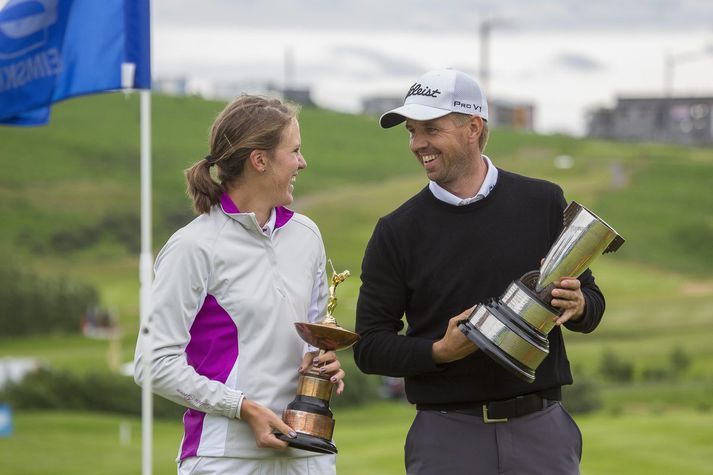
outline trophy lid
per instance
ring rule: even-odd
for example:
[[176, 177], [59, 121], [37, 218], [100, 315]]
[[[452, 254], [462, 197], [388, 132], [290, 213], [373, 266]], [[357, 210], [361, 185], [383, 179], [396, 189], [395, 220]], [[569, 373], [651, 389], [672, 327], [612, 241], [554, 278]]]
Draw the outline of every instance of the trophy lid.
[[339, 350], [347, 348], [356, 343], [360, 338], [357, 333], [347, 330], [334, 323], [313, 323], [297, 322], [294, 324], [300, 337], [309, 344], [317, 348], [325, 350]]

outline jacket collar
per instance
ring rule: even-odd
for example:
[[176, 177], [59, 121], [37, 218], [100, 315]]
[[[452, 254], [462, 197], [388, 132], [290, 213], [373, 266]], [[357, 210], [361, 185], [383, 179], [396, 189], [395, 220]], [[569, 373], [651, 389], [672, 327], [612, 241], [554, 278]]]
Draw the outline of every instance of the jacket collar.
[[[241, 213], [240, 211], [228, 194], [224, 192], [220, 198], [220, 205], [223, 212], [230, 217], [239, 221], [240, 222], [245, 222], [243, 217], [254, 216], [254, 213]], [[281, 206], [274, 209], [275, 215], [275, 229], [278, 229], [285, 225], [293, 216], [295, 212], [285, 207]]]

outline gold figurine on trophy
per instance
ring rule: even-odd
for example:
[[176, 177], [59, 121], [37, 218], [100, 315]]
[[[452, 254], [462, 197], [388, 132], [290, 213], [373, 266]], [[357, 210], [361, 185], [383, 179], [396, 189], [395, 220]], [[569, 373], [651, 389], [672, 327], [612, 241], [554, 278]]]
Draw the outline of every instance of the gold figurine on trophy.
[[[296, 431], [297, 437], [293, 439], [277, 434], [278, 438], [287, 442], [290, 446], [319, 453], [337, 453], [337, 447], [331, 442], [335, 423], [329, 405], [334, 385], [326, 375], [322, 375], [314, 368], [310, 368], [306, 373], [300, 376], [297, 395], [284, 411], [282, 420]], [[331, 283], [329, 290], [327, 313], [320, 323], [295, 323], [296, 330], [301, 338], [309, 344], [319, 349], [321, 353], [348, 348], [358, 341], [360, 335], [339, 327], [333, 314], [337, 304], [336, 289], [338, 285], [346, 280], [350, 275], [348, 269], [338, 274], [329, 260], [332, 271]]]

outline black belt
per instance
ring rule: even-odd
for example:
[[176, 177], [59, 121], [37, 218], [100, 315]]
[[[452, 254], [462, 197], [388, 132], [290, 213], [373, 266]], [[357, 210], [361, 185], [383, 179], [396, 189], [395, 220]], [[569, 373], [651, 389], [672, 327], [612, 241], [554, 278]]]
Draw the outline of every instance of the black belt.
[[463, 408], [440, 411], [445, 413], [450, 412], [475, 416], [482, 417], [485, 423], [506, 422], [511, 418], [521, 417], [544, 409], [557, 402], [557, 400], [549, 399], [543, 397], [537, 394], [529, 394], [509, 399], [484, 403], [478, 408]]

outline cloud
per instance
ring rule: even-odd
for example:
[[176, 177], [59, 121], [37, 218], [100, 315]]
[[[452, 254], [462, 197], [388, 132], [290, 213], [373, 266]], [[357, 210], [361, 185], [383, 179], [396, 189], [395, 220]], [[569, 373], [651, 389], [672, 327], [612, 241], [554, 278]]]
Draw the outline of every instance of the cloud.
[[583, 54], [571, 52], [564, 52], [557, 55], [551, 62], [554, 67], [565, 68], [571, 70], [583, 72], [594, 72], [606, 69], [603, 65], [597, 61]]
[[383, 53], [373, 48], [365, 47], [352, 44], [339, 44], [331, 48], [329, 52], [332, 62], [343, 63], [347, 62], [360, 63], [365, 68], [372, 71], [374, 75], [380, 76], [386, 74], [392, 76], [415, 76], [423, 73], [423, 65], [410, 61], [404, 60], [394, 56]]
[[617, 0], [599, 0], [595, 2], [581, 2], [569, 0], [502, 0], [495, 2], [488, 0], [443, 0], [439, 2], [428, 0], [215, 0], [199, 3], [192, 0], [154, 0], [154, 17], [158, 25], [167, 24], [191, 26], [196, 24], [241, 27], [291, 28], [355, 30], [476, 32], [479, 24], [485, 20], [502, 19], [519, 29], [615, 28], [620, 29], [643, 28], [662, 28], [671, 29], [710, 28], [713, 23], [713, 8], [709, 0], [639, 0], [632, 2]]

